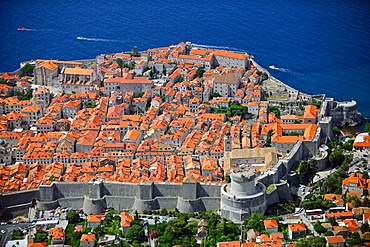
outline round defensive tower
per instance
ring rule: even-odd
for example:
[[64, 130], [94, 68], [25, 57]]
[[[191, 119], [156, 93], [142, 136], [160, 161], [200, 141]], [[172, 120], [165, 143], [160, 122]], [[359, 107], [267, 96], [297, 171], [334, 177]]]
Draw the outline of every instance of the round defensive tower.
[[251, 195], [256, 193], [258, 189], [255, 185], [256, 174], [254, 170], [255, 169], [243, 168], [242, 166], [242, 169], [238, 171], [231, 170], [230, 175], [231, 181], [230, 186], [230, 190], [231, 194], [238, 196], [244, 196]]
[[255, 170], [242, 165], [240, 168], [230, 171], [231, 184], [226, 184], [221, 187], [221, 216], [237, 223], [242, 223], [245, 219], [249, 218], [252, 213], [260, 213], [264, 214], [266, 207], [266, 186], [256, 180], [257, 176]]

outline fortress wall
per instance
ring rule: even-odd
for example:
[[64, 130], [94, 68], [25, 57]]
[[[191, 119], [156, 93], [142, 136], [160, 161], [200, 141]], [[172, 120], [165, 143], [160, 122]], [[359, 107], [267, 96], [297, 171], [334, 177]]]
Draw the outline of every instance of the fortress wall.
[[69, 207], [79, 209], [83, 207], [84, 197], [82, 196], [83, 197], [67, 198], [62, 198], [58, 199], [59, 205], [62, 207]]
[[11, 219], [12, 218], [22, 215], [27, 214], [28, 214], [30, 208], [32, 203], [31, 202], [29, 203], [21, 204], [7, 207], [7, 211], [9, 214]]
[[194, 200], [198, 198], [198, 194], [197, 196], [198, 190], [198, 183], [194, 182], [183, 182], [182, 185], [182, 198], [187, 199]]
[[84, 197], [83, 206], [83, 211], [88, 214], [100, 214], [106, 206], [106, 203], [104, 198], [100, 198], [96, 199], [90, 198], [86, 196]]
[[258, 177], [258, 181], [259, 181], [266, 185], [267, 186], [274, 183], [279, 180], [279, 173], [277, 168], [282, 167], [285, 165], [281, 162], [283, 161], [279, 161], [275, 168], [273, 169], [271, 169], [265, 172], [260, 176]]
[[107, 207], [110, 208], [115, 208], [115, 209], [120, 211], [123, 210], [130, 210], [134, 208], [134, 201], [135, 201], [134, 197], [113, 196], [105, 196], [106, 204]]
[[103, 195], [119, 196], [126, 197], [134, 197], [138, 195], [138, 185], [136, 184], [125, 183], [111, 182], [104, 182], [103, 185]]
[[277, 189], [276, 185], [274, 185], [274, 189], [271, 191], [269, 192], [271, 193], [266, 194], [267, 208], [270, 204], [271, 205], [275, 203], [278, 203], [279, 201], [278, 189]]
[[137, 197], [144, 200], [148, 200], [153, 199], [153, 182], [142, 182], [138, 184], [138, 192]]
[[182, 184], [166, 183], [155, 183], [153, 189], [153, 198], [158, 197], [173, 197], [182, 196]]
[[295, 172], [291, 172], [293, 173], [288, 173], [287, 175], [287, 179], [288, 183], [292, 186], [299, 186], [300, 181], [299, 179], [299, 175]]
[[291, 200], [293, 199], [289, 188], [286, 180], [281, 180], [279, 184], [275, 184], [275, 185], [277, 189], [278, 196], [280, 200]]
[[39, 188], [40, 197], [40, 201], [54, 201], [56, 199], [55, 194], [56, 187], [54, 182], [50, 185], [40, 185]]
[[159, 204], [157, 200], [157, 199], [146, 200], [142, 200], [136, 197], [135, 198], [134, 205], [134, 209], [139, 212], [143, 212], [145, 210], [155, 210], [160, 208]]
[[186, 199], [179, 197], [178, 196], [177, 207], [180, 212], [188, 213], [192, 213], [206, 210], [202, 200], [200, 198], [196, 199]]
[[255, 208], [259, 208], [260, 206], [265, 204], [265, 194], [263, 193], [259, 194], [261, 195], [256, 195], [246, 198], [234, 198], [234, 200], [231, 196], [229, 200], [227, 196], [227, 195], [222, 194], [221, 197], [222, 203], [228, 206], [236, 209], [247, 208], [251, 208], [253, 213], [254, 212], [252, 209]]
[[53, 200], [55, 201], [51, 201], [43, 202], [45, 201], [40, 202], [42, 201], [37, 202], [37, 207], [41, 209], [42, 210], [49, 210], [57, 208], [59, 205], [60, 207], [60, 205], [58, 200]]
[[336, 125], [343, 125], [347, 124], [353, 126], [362, 122], [362, 118], [361, 114], [357, 111], [357, 102], [353, 100], [352, 101], [342, 102], [335, 102], [334, 100], [334, 104], [332, 109], [330, 109], [330, 116], [332, 116], [333, 124]]
[[200, 197], [220, 197], [221, 193], [221, 185], [200, 184], [198, 182], [197, 189], [197, 196]]
[[176, 208], [177, 204], [178, 197], [158, 197], [156, 198], [160, 208], [172, 209]]
[[[220, 209], [220, 203], [221, 201], [220, 196], [218, 197], [202, 197], [201, 200], [202, 200], [205, 207], [205, 210], [216, 210]], [[218, 189], [221, 190], [221, 188]]]
[[327, 103], [330, 103], [326, 100], [324, 100], [321, 105], [321, 108], [319, 110], [319, 114], [318, 118], [319, 122], [321, 120], [320, 118], [324, 116], [328, 116], [330, 112], [330, 108], [331, 108], [329, 104]]
[[0, 200], [0, 208], [9, 207], [7, 208], [14, 206], [22, 204], [31, 203], [33, 199], [37, 199], [36, 200], [40, 198], [40, 194], [38, 189], [34, 190], [20, 191], [10, 193], [2, 194], [1, 193]]
[[[295, 162], [300, 161], [303, 157], [304, 150], [302, 146], [302, 141], [298, 141], [287, 157], [284, 160], [287, 172], [290, 171]], [[276, 182], [278, 182], [277, 180]]]
[[59, 182], [54, 183], [55, 187], [54, 193], [55, 199], [64, 198], [77, 197], [81, 197], [89, 193], [89, 185], [88, 183], [78, 182], [69, 183]]
[[88, 183], [88, 187], [89, 189], [87, 194], [84, 194], [87, 196], [91, 198], [101, 198], [103, 195], [103, 183], [99, 181], [95, 181], [97, 182], [90, 182]]
[[326, 143], [327, 137], [329, 140], [333, 140], [334, 139], [334, 135], [332, 130], [333, 128], [333, 126], [332, 117], [323, 117], [318, 124], [321, 129], [320, 138], [320, 143]]

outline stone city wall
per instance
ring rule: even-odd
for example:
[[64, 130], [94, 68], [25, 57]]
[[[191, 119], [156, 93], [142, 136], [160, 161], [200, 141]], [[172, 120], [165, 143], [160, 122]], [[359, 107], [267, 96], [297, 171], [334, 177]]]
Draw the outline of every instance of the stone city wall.
[[31, 202], [29, 203], [21, 204], [7, 207], [7, 213], [8, 213], [10, 218], [13, 218], [17, 216], [22, 215], [28, 214], [29, 209], [31, 206]]
[[114, 196], [105, 196], [106, 204], [107, 207], [110, 208], [114, 208], [120, 211], [125, 210], [130, 210], [134, 209], [134, 205], [135, 197]]
[[[144, 210], [151, 210], [163, 208], [173, 208], [177, 207], [181, 212], [193, 212], [219, 208], [220, 202], [220, 185], [213, 185], [194, 183], [185, 183], [179, 184], [146, 182], [137, 184], [129, 184], [110, 182], [71, 183], [60, 183], [56, 182], [50, 185], [44, 185], [40, 186], [40, 201], [39, 205], [43, 208], [48, 208], [52, 205], [58, 205], [55, 200], [59, 201], [60, 206], [79, 208], [83, 207], [85, 211], [90, 213], [97, 212], [103, 208], [108, 207], [112, 207], [118, 210], [125, 209], [133, 209], [140, 212]], [[69, 204], [69, 198], [76, 198], [70, 206]], [[208, 200], [206, 198], [213, 198]]]
[[9, 207], [18, 205], [22, 204], [31, 203], [32, 199], [39, 199], [40, 195], [38, 189], [32, 189], [34, 190], [20, 191], [3, 194], [0, 195], [0, 208], [5, 208], [5, 207], [9, 208]]

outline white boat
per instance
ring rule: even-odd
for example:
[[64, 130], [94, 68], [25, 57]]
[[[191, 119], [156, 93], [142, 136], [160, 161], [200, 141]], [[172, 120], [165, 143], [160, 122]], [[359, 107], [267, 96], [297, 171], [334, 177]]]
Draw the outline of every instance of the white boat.
[[77, 39], [79, 40], [83, 40], [85, 38], [81, 36], [78, 36]]
[[274, 70], [278, 70], [278, 68], [273, 65], [270, 65], [269, 68]]

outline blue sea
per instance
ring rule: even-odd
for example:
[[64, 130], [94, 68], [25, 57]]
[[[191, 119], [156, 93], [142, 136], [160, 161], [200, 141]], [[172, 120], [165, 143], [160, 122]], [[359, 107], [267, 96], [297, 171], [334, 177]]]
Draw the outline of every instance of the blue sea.
[[[18, 68], [20, 62], [36, 58], [66, 60], [92, 58], [102, 53], [111, 53], [131, 50], [134, 45], [140, 50], [179, 43], [181, 41], [190, 41], [197, 44], [247, 52], [253, 55], [258, 63], [267, 68], [270, 64], [276, 66], [279, 70], [271, 70], [272, 75], [301, 91], [312, 94], [323, 93], [340, 101], [355, 99], [358, 103], [358, 109], [366, 116], [370, 117], [370, 0], [335, 0], [329, 1], [313, 0], [307, 1], [299, 0], [231, 1], [220, 0], [156, 1], [110, 1], [88, 0], [84, 1], [68, 0], [20, 0], [18, 1], [0, 1], [0, 71], [12, 71]], [[25, 27], [28, 31], [17, 31], [17, 27]], [[78, 40], [77, 36], [83, 36], [84, 40]]]

